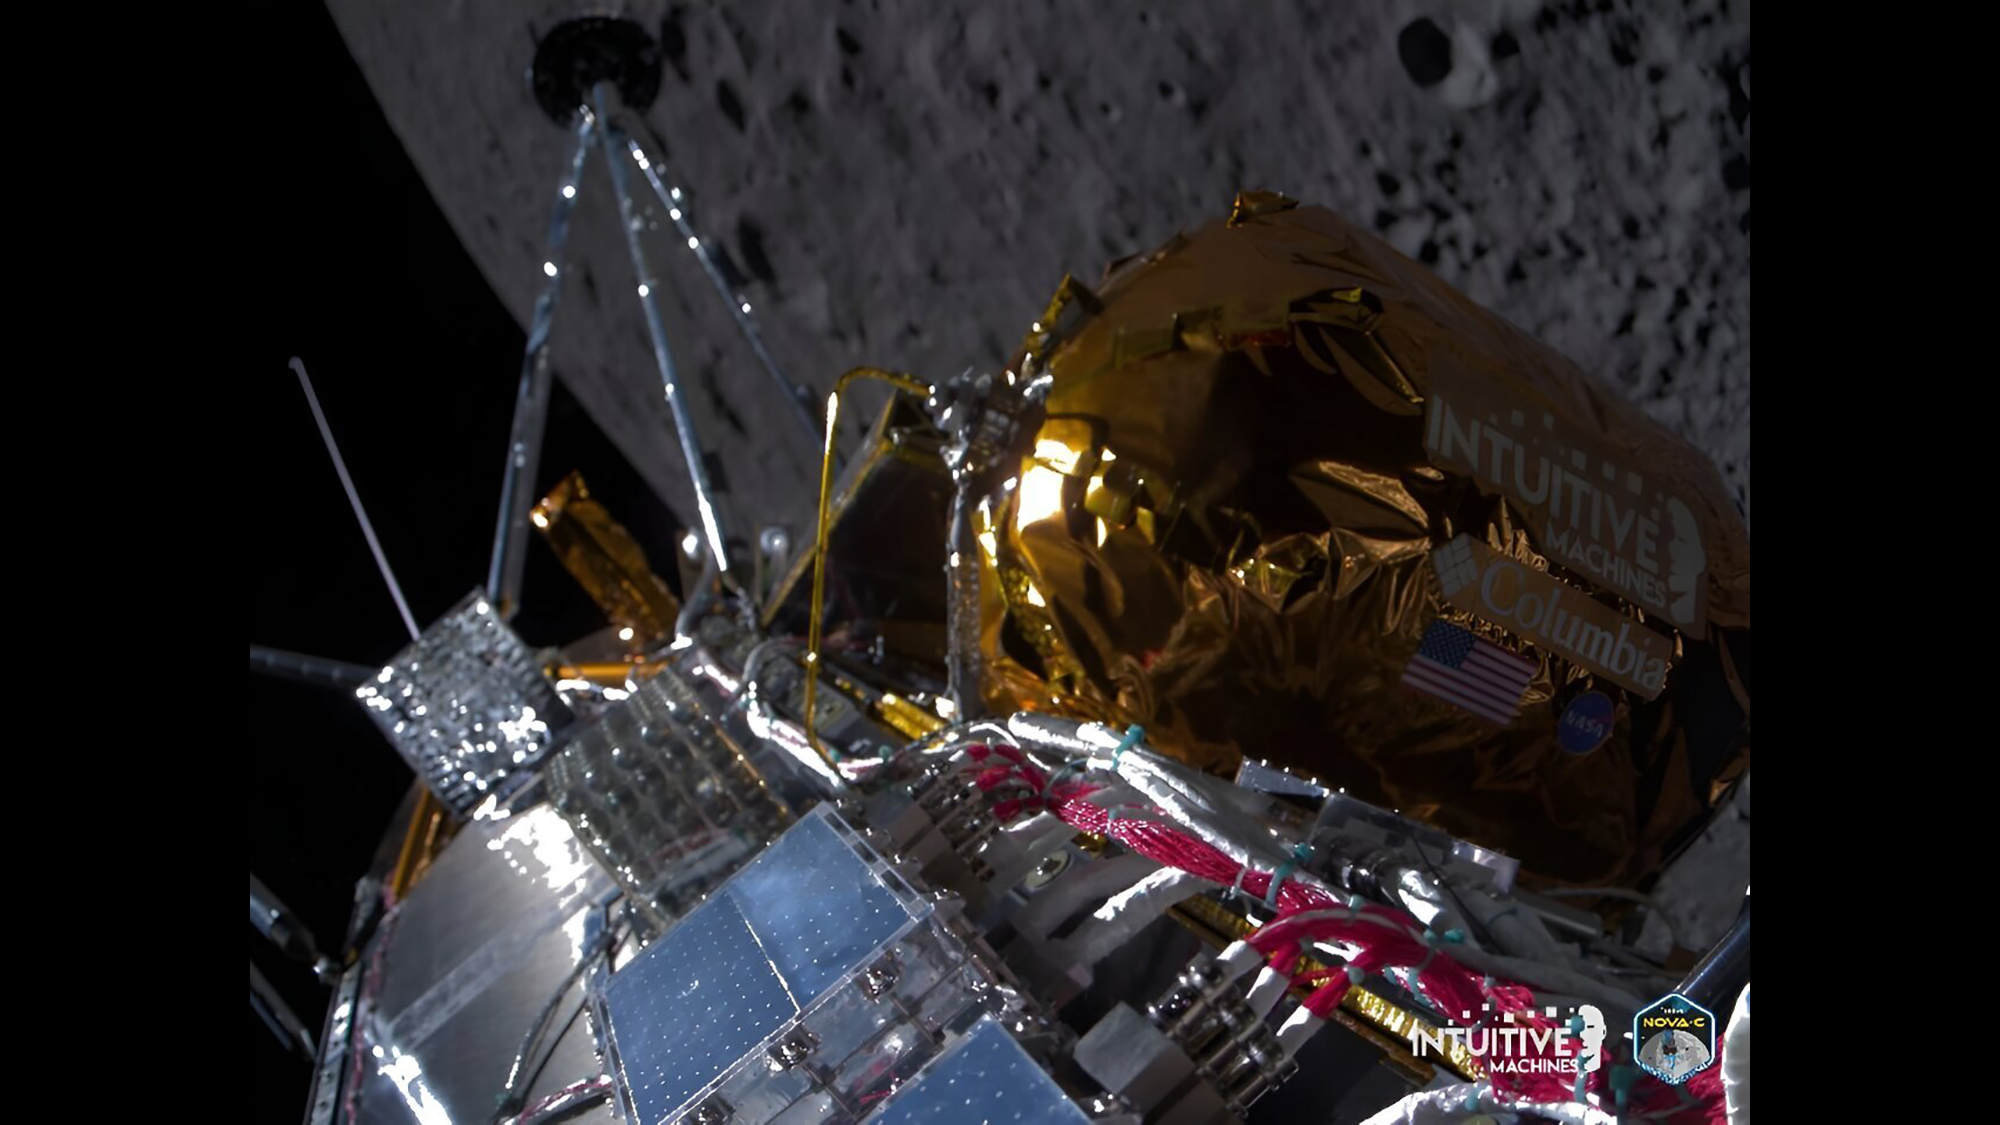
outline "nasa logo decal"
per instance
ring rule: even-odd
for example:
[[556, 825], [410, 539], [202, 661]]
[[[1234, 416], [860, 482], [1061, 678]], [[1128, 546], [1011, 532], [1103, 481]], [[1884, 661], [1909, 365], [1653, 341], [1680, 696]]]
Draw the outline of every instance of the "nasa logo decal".
[[1610, 737], [1615, 724], [1616, 708], [1611, 699], [1601, 692], [1591, 691], [1576, 698], [1566, 707], [1558, 723], [1558, 742], [1563, 750], [1574, 755], [1589, 754], [1603, 745]]
[[1680, 994], [1671, 994], [1639, 1011], [1634, 1020], [1635, 1061], [1640, 1068], [1669, 1084], [1678, 1085], [1714, 1063], [1717, 1028], [1713, 1014]]

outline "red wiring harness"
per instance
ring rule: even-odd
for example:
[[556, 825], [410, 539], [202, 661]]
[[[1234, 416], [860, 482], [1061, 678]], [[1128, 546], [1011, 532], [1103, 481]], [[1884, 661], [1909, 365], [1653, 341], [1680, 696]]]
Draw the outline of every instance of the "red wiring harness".
[[[1408, 968], [1412, 992], [1451, 1022], [1487, 1030], [1487, 1044], [1506, 1043], [1507, 1070], [1497, 1066], [1491, 1048], [1484, 1057], [1495, 1092], [1512, 1100], [1541, 1103], [1571, 1101], [1576, 1093], [1573, 1078], [1531, 1060], [1569, 1058], [1556, 1050], [1558, 1021], [1537, 1007], [1527, 987], [1490, 978], [1455, 961], [1448, 952], [1451, 941], [1402, 911], [1353, 898], [1344, 903], [1320, 887], [1287, 878], [1271, 893], [1275, 873], [1249, 869], [1214, 846], [1155, 818], [1160, 811], [1149, 807], [1105, 808], [1084, 799], [1103, 787], [1083, 782], [1057, 784], [1015, 747], [978, 745], [966, 748], [974, 784], [987, 793], [1003, 793], [991, 807], [997, 821], [1046, 810], [1078, 830], [1110, 838], [1131, 851], [1274, 905], [1276, 917], [1245, 939], [1275, 970], [1293, 974], [1294, 986], [1315, 986], [1301, 1006], [1322, 1020], [1338, 1008], [1351, 986], [1372, 973]], [[1655, 1117], [1677, 1125], [1727, 1121], [1719, 1066], [1709, 1067], [1678, 1088], [1608, 1059], [1586, 1078], [1586, 1087], [1617, 1107], [1621, 1117]], [[1360, 950], [1345, 966], [1297, 972], [1306, 944], [1334, 941]]]

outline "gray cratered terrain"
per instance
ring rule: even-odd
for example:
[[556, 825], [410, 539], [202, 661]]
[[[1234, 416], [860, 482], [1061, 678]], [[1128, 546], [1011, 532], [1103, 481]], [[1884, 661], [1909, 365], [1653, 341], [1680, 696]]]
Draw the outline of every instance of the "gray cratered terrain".
[[[779, 365], [818, 399], [842, 369], [867, 363], [935, 376], [1001, 364], [1067, 271], [1091, 281], [1106, 263], [1225, 213], [1238, 189], [1267, 188], [1343, 212], [1614, 385], [1712, 457], [1749, 517], [1749, 10], [1745, 0], [1650, 4], [1516, 0], [1356, 0], [1346, 3], [975, 3], [968, 0], [885, 0], [786, 4], [744, 1], [614, 7], [653, 31], [665, 59], [660, 94], [645, 114], [701, 233], [733, 261]], [[583, 9], [519, 0], [328, 0], [344, 36], [420, 173], [502, 301], [525, 323], [542, 283], [547, 217], [571, 140], [537, 108], [524, 77], [539, 33]], [[742, 523], [806, 525], [818, 460], [671, 228], [648, 233], [673, 343], [699, 424]], [[555, 329], [555, 369], [625, 455], [675, 509], [691, 517], [690, 489], [660, 388], [601, 156], [593, 156], [571, 234], [569, 287]], [[1683, 943], [1714, 936], [1747, 879], [1747, 822], [1684, 907]], [[491, 372], [491, 394], [511, 397], [514, 371]]]

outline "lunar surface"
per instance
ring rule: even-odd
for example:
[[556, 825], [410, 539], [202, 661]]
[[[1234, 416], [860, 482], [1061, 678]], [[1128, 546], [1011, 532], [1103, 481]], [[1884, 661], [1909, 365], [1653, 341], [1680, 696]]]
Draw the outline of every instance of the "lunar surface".
[[[662, 48], [661, 90], [645, 115], [701, 236], [729, 258], [780, 367], [819, 397], [842, 369], [864, 363], [935, 375], [1002, 363], [1067, 271], [1093, 281], [1105, 263], [1224, 213], [1237, 189], [1266, 188], [1338, 209], [1618, 387], [1713, 458], [1747, 511], [1749, 503], [1749, 16], [1747, 3], [1627, 4], [1382, 0], [1324, 4], [854, 2], [637, 5], [615, 8], [653, 31]], [[525, 77], [538, 35], [577, 9], [511, 0], [331, 0], [335, 19], [417, 167], [503, 302], [525, 323], [543, 283], [547, 219], [572, 141], [537, 108]], [[677, 511], [692, 507], [601, 157], [593, 154], [575, 214], [567, 294], [556, 319], [555, 367], [611, 438]], [[817, 459], [672, 226], [656, 213], [646, 240], [666, 297], [664, 312], [699, 423], [743, 521], [796, 523]]]

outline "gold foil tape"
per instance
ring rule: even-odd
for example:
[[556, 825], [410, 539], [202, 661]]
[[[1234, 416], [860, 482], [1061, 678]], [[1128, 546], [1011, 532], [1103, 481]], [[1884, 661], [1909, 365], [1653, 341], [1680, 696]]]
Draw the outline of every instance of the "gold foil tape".
[[[1595, 884], [1644, 880], [1701, 828], [1713, 801], [1748, 764], [1749, 539], [1711, 463], [1625, 400], [1389, 247], [1327, 211], [1246, 195], [1229, 217], [1113, 267], [1094, 290], [1068, 280], [1023, 344], [1053, 379], [1040, 414], [1020, 440], [1019, 467], [980, 509], [987, 703], [999, 711], [1025, 706], [1146, 727], [1149, 742], [1193, 765], [1229, 775], [1246, 754], [1276, 762], [1520, 859], [1530, 879]], [[1459, 535], [1561, 587], [1566, 607], [1592, 599], [1594, 628], [1615, 617], [1666, 643], [1664, 685], [1654, 699], [1446, 600], [1430, 554]], [[1503, 728], [1401, 682], [1429, 626], [1443, 620], [1534, 664], [1514, 719]], [[1565, 742], [1561, 724], [1572, 703], [1608, 716], [1609, 736], [1594, 746]], [[1533, 494], [1537, 469], [1561, 491]], [[1620, 595], [1620, 586], [1650, 597], [1656, 610]], [[1450, 426], [1432, 413], [1456, 397]]]
[[680, 604], [666, 584], [651, 569], [642, 547], [591, 495], [580, 473], [570, 473], [531, 510], [530, 518], [565, 567], [617, 628], [632, 630], [628, 640], [639, 652], [672, 641]]

